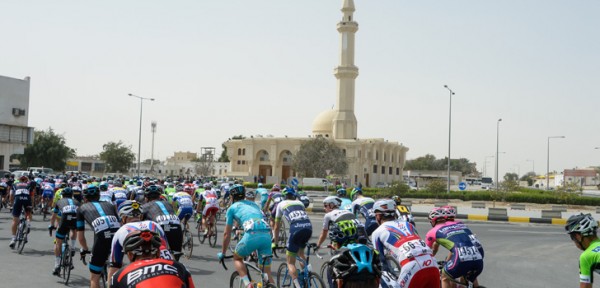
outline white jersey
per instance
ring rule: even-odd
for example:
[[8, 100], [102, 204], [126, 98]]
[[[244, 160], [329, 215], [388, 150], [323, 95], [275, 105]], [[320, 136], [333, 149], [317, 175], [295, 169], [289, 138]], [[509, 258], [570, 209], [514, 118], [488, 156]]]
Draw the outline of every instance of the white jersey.
[[115, 263], [116, 267], [121, 267], [123, 260], [124, 256], [123, 247], [123, 243], [125, 239], [128, 234], [134, 231], [141, 230], [149, 230], [159, 234], [162, 240], [161, 248], [161, 258], [170, 260], [174, 259], [168, 249], [168, 243], [163, 230], [160, 225], [153, 221], [141, 221], [139, 222], [134, 222], [125, 224], [119, 228], [115, 234], [112, 240], [110, 259], [111, 263]]
[[347, 220], [356, 220], [356, 218], [353, 213], [347, 210], [340, 209], [336, 209], [326, 214], [325, 213], [323, 224], [323, 230], [329, 230], [333, 224], [334, 226], [336, 222]]
[[406, 221], [398, 219], [399, 220], [387, 221], [381, 224], [371, 235], [374, 248], [383, 255], [386, 250], [390, 251], [392, 256], [402, 265], [405, 259], [413, 259], [419, 256], [428, 255], [433, 256], [433, 252], [419, 236], [416, 232], [413, 225]]
[[212, 189], [209, 189], [202, 192], [202, 199], [204, 199], [206, 203], [205, 208], [208, 207], [218, 207], [218, 200], [216, 191]]

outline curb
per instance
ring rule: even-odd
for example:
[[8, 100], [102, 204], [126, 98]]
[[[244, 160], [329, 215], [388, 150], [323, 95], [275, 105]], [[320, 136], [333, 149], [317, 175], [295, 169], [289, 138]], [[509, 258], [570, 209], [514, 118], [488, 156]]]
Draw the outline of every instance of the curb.
[[[473, 214], [457, 214], [456, 218], [461, 219], [465, 219], [473, 221], [494, 221], [501, 222], [524, 223], [551, 224], [554, 225], [565, 225], [567, 220], [560, 218], [541, 218], [527, 217], [505, 216], [493, 216]], [[320, 207], [310, 207], [305, 209], [307, 213], [316, 213], [321, 214], [325, 213], [324, 208]], [[412, 216], [427, 218], [429, 213], [423, 212], [412, 212]]]

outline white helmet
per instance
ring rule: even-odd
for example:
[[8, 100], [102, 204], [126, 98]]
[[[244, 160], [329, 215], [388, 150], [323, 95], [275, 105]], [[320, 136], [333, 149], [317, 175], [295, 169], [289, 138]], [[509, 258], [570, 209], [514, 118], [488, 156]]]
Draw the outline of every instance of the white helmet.
[[396, 204], [394, 200], [388, 199], [382, 199], [377, 201], [376, 201], [373, 206], [373, 211], [376, 213], [380, 212], [378, 213], [388, 214], [395, 213], [396, 208]]
[[328, 196], [323, 200], [323, 204], [332, 204], [336, 207], [340, 207], [342, 203], [342, 200], [339, 198], [335, 196]]

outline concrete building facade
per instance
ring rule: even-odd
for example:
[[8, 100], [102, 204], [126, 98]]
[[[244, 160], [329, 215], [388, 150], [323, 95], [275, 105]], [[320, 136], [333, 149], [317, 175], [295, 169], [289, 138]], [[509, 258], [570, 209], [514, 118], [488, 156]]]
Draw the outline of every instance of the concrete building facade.
[[0, 170], [8, 170], [10, 163], [10, 156], [17, 154], [23, 154], [25, 146], [33, 143], [34, 137], [34, 128], [28, 126], [29, 105], [30, 91], [30, 78], [18, 79], [2, 76], [0, 76]]
[[381, 138], [371, 139], [359, 139], [357, 134], [358, 128], [356, 116], [354, 112], [355, 94], [355, 81], [358, 75], [358, 68], [354, 64], [355, 40], [355, 34], [358, 30], [358, 24], [353, 17], [355, 6], [353, 0], [343, 0], [342, 10], [342, 19], [337, 25], [337, 30], [340, 35], [340, 65], [333, 70], [337, 81], [337, 95], [335, 108], [321, 113], [315, 118], [312, 128], [312, 136], [308, 138], [266, 137], [254, 137], [238, 140], [228, 140], [225, 144], [232, 169], [226, 174], [233, 177], [243, 177], [250, 181], [255, 176], [264, 178], [267, 183], [280, 183], [298, 175], [292, 168], [292, 160], [302, 144], [314, 137], [324, 137], [331, 140], [344, 151], [349, 165], [347, 175], [339, 175], [349, 184], [355, 184], [359, 182], [366, 186], [373, 186], [378, 182], [385, 182], [402, 181], [403, 170], [406, 154], [408, 148], [396, 142], [390, 142]]

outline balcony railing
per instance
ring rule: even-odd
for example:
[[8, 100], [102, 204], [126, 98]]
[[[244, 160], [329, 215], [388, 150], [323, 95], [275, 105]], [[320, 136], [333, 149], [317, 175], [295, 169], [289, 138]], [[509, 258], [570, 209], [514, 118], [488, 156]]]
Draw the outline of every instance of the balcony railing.
[[33, 144], [34, 131], [33, 127], [14, 126], [12, 125], [0, 124], [0, 142], [8, 143], [27, 144]]

